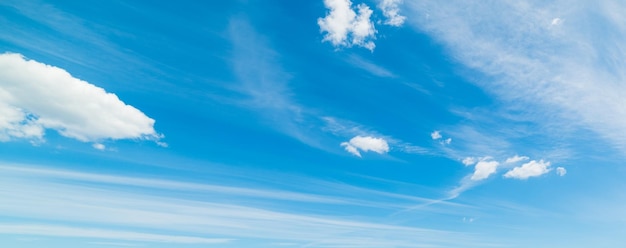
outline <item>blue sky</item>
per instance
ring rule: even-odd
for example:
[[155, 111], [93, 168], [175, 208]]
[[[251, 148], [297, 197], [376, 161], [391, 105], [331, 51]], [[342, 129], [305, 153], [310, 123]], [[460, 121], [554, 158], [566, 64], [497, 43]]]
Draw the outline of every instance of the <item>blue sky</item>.
[[625, 187], [626, 123], [626, 4], [618, 1], [404, 1], [400, 0], [230, 1], [53, 1], [9, 0], [0, 4], [0, 247], [494, 247], [623, 247], [626, 243]]

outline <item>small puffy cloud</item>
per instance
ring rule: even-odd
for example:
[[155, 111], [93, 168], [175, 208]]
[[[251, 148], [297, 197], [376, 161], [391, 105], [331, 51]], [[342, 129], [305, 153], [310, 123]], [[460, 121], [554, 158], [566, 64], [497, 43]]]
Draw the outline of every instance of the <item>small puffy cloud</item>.
[[382, 10], [383, 14], [386, 18], [384, 24], [397, 27], [401, 26], [404, 22], [406, 18], [406, 17], [399, 14], [400, 10], [399, 5], [403, 3], [403, 0], [383, 0], [379, 3], [378, 7]]
[[547, 173], [550, 171], [549, 167], [550, 163], [543, 160], [538, 161], [533, 160], [520, 166], [516, 167], [504, 174], [504, 178], [508, 178], [523, 179], [521, 180], [527, 179], [530, 177], [536, 177]]
[[508, 164], [520, 162], [521, 161], [525, 161], [529, 159], [530, 158], [526, 156], [522, 156], [516, 155], [515, 156], [508, 158], [504, 162]]
[[326, 33], [323, 40], [331, 42], [336, 47], [343, 47], [360, 46], [372, 50], [375, 48], [374, 42], [376, 31], [373, 23], [370, 19], [372, 11], [366, 4], [360, 4], [356, 6], [358, 13], [353, 9], [351, 0], [324, 0], [324, 5], [330, 10], [324, 18], [318, 18], [318, 23], [321, 32]]
[[365, 152], [372, 151], [381, 154], [389, 152], [389, 146], [386, 140], [382, 138], [376, 138], [368, 136], [356, 136], [349, 141], [341, 143], [340, 145], [353, 155], [361, 157], [360, 150]]
[[435, 140], [441, 139], [442, 137], [441, 133], [439, 132], [441, 131], [436, 130], [434, 131], [430, 134], [432, 139]]
[[556, 167], [556, 171], [557, 175], [562, 176], [566, 175], [567, 171], [566, 169], [562, 167], [558, 167], [557, 169]]
[[463, 159], [462, 162], [465, 166], [469, 166], [475, 164], [477, 161], [478, 160], [474, 157], [467, 157]]
[[500, 164], [500, 163], [496, 161], [489, 157], [485, 157], [478, 161], [475, 166], [475, 170], [472, 176], [471, 175], [471, 180], [477, 181], [485, 179], [496, 172], [497, 168]]
[[20, 54], [5, 53], [0, 55], [0, 141], [7, 141], [18, 138], [24, 138], [32, 140], [42, 140], [46, 129], [55, 130], [63, 136], [86, 142], [95, 142], [105, 139], [131, 139], [140, 138], [158, 141], [162, 136], [153, 129], [154, 121], [139, 110], [123, 102], [115, 95], [107, 92], [103, 89], [76, 78], [63, 69], [26, 59]]
[[558, 18], [554, 18], [553, 20], [552, 18], [551, 24], [552, 26], [556, 26], [562, 24], [563, 20], [564, 19]]
[[102, 151], [106, 149], [106, 146], [100, 143], [95, 143], [91, 146], [95, 149], [100, 150]]
[[451, 144], [452, 140], [452, 138], [444, 138], [440, 131], [436, 130], [430, 134], [432, 140], [440, 140], [439, 144], [440, 143], [442, 145], [447, 145]]

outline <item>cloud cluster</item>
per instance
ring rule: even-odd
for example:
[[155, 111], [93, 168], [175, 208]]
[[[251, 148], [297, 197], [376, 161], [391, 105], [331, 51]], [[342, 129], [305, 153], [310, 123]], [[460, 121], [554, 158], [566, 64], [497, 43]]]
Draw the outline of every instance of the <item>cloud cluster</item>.
[[[475, 165], [473, 174], [471, 175], [470, 179], [474, 181], [478, 181], [486, 179], [497, 172], [498, 167], [504, 164], [514, 164], [531, 159], [526, 156], [515, 155], [515, 156], [507, 158], [503, 163], [498, 162], [492, 157], [482, 157], [478, 158], [474, 157], [466, 157], [461, 162], [466, 166]], [[504, 174], [504, 178], [522, 179], [526, 179], [543, 175], [549, 172], [551, 163], [543, 160], [536, 161], [535, 159], [511, 169]], [[566, 171], [562, 166], [557, 169], [557, 174], [561, 176], [565, 175]]]
[[[96, 142], [106, 139], [127, 139], [142, 138], [158, 141], [161, 137], [153, 127], [155, 121], [147, 116], [139, 110], [123, 102], [115, 95], [107, 92], [103, 89], [82, 80], [75, 78], [63, 69], [26, 59], [20, 54], [5, 53], [0, 55], [0, 141], [7, 141], [20, 138], [42, 141], [46, 129], [55, 130], [63, 136], [85, 142]], [[104, 148], [100, 144], [96, 147]]]
[[399, 5], [403, 3], [403, 0], [382, 0], [379, 4], [379, 8], [382, 10], [383, 14], [386, 18], [384, 24], [398, 27], [404, 24], [406, 17], [399, 14], [400, 10]]
[[444, 145], [448, 145], [451, 144], [452, 140], [452, 138], [445, 138], [442, 136], [440, 131], [436, 130], [430, 134], [431, 138], [431, 139], [436, 140], [440, 140], [440, 144]]
[[366, 4], [360, 4], [356, 6], [358, 13], [353, 9], [351, 0], [324, 0], [324, 5], [330, 10], [324, 18], [318, 18], [318, 22], [321, 32], [327, 32], [323, 40], [331, 42], [334, 46], [338, 47], [345, 46], [345, 47], [358, 46], [373, 50], [375, 46], [374, 42], [376, 30], [373, 23], [370, 19], [373, 12]]
[[347, 142], [344, 142], [340, 144], [347, 151], [356, 156], [361, 157], [360, 151], [366, 152], [371, 151], [381, 154], [389, 152], [389, 146], [386, 140], [382, 138], [376, 138], [369, 136], [355, 136]]
[[[322, 33], [326, 33], [322, 41], [329, 41], [336, 47], [348, 47], [357, 46], [366, 48], [373, 52], [374, 49], [377, 30], [371, 18], [373, 12], [368, 5], [363, 3], [357, 4], [355, 9], [350, 0], [324, 0], [325, 7], [329, 10], [324, 18], [318, 18], [317, 22]], [[378, 5], [385, 19], [383, 23], [386, 25], [398, 27], [402, 26], [406, 20], [405, 16], [400, 15], [400, 6], [404, 0], [381, 0]]]

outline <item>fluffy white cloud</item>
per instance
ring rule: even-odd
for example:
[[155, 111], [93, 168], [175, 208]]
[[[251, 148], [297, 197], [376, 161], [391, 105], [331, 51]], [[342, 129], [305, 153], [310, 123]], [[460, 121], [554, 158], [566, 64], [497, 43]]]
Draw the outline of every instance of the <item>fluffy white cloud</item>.
[[522, 165], [523, 166], [516, 167], [506, 173], [504, 177], [508, 178], [523, 179], [527, 179], [530, 177], [536, 177], [547, 173], [551, 170], [549, 169], [550, 163], [543, 160], [537, 161], [533, 160], [529, 162]]
[[440, 131], [436, 131], [438, 130], [434, 131], [431, 133], [431, 137], [433, 140], [437, 140], [442, 138], [442, 134], [441, 136]]
[[406, 18], [406, 17], [399, 14], [400, 8], [399, 10], [399, 5], [403, 3], [403, 0], [382, 0], [379, 5], [379, 8], [382, 10], [383, 14], [386, 18], [385, 22], [383, 22], [387, 25], [396, 26], [401, 26], [404, 22]]
[[361, 157], [360, 150], [365, 152], [372, 151], [381, 154], [389, 152], [389, 146], [386, 140], [382, 138], [376, 138], [368, 136], [355, 136], [350, 141], [339, 144], [349, 152], [357, 156]]
[[477, 162], [475, 166], [475, 170], [472, 176], [471, 175], [471, 180], [477, 181], [482, 180], [487, 178], [491, 175], [495, 173], [497, 168], [500, 164], [500, 163], [496, 161], [491, 159], [490, 157], [486, 157]]
[[567, 170], [566, 169], [562, 167], [558, 167], [557, 169], [556, 167], [556, 171], [557, 175], [562, 176], [564, 176], [567, 172]]
[[6, 141], [16, 138], [27, 138], [32, 140], [43, 139], [44, 129], [52, 129], [64, 136], [86, 142], [96, 142], [103, 139], [118, 139], [141, 138], [158, 141], [161, 136], [153, 129], [154, 121], [139, 110], [119, 100], [117, 96], [89, 83], [73, 77], [63, 69], [26, 59], [20, 54], [5, 53], [0, 55], [0, 141]]
[[349, 47], [354, 45], [364, 47], [372, 51], [375, 47], [373, 40], [375, 38], [376, 30], [373, 23], [370, 19], [372, 11], [366, 4], [360, 4], [356, 6], [358, 13], [354, 11], [351, 0], [324, 0], [324, 4], [329, 10], [328, 14], [323, 18], [318, 18], [318, 22], [321, 32], [327, 32], [323, 40], [331, 42], [334, 46], [338, 47], [342, 46]]
[[528, 160], [530, 158], [526, 156], [522, 156], [516, 155], [515, 156], [508, 158], [505, 161], [505, 163], [509, 164], [512, 163], [516, 163], [522, 161]]

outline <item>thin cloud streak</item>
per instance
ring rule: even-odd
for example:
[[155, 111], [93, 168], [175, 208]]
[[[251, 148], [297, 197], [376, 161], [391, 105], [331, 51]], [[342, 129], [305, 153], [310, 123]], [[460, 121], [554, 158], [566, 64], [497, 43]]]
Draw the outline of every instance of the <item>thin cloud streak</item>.
[[182, 236], [164, 235], [148, 233], [132, 232], [101, 229], [96, 229], [81, 227], [72, 227], [55, 225], [25, 224], [0, 224], [0, 233], [7, 234], [32, 235], [41, 236], [67, 237], [82, 238], [110, 239], [119, 240], [164, 243], [193, 244], [217, 244], [230, 242], [233, 239], [223, 239], [219, 238], [215, 239], [189, 236]]
[[[104, 187], [122, 187], [139, 191], [146, 190], [155, 190], [182, 193], [187, 195], [194, 194], [205, 197], [209, 194], [217, 201], [218, 199], [235, 197], [242, 199], [270, 200], [297, 203], [304, 203], [334, 206], [347, 206], [368, 208], [397, 209], [420, 202], [427, 202], [431, 199], [410, 195], [397, 194], [349, 185], [333, 183], [305, 178], [294, 179], [301, 185], [304, 181], [308, 186], [305, 191], [310, 192], [320, 191], [316, 193], [303, 193], [295, 190], [289, 191], [264, 188], [260, 186], [240, 187], [216, 184], [207, 184], [170, 180], [122, 176], [90, 173], [56, 169], [46, 169], [23, 165], [0, 165], [0, 169], [6, 177], [25, 178], [46, 182], [60, 181], [77, 182], [100, 185]], [[364, 198], [356, 198], [351, 196], [364, 194], [375, 200]], [[282, 177], [290, 175], [275, 175], [272, 177]], [[242, 172], [231, 172], [238, 174]]]
[[[409, 226], [403, 226], [376, 221], [354, 220], [328, 215], [318, 215], [294, 212], [298, 205], [289, 205], [289, 212], [282, 209], [268, 210], [248, 201], [247, 205], [215, 202], [205, 197], [192, 200], [180, 196], [188, 193], [171, 195], [167, 192], [144, 189], [138, 191], [127, 188], [117, 189], [108, 184], [122, 184], [127, 186], [135, 184], [162, 187], [179, 186], [160, 181], [145, 181], [122, 177], [112, 177], [63, 171], [38, 170], [14, 168], [4, 166], [0, 185], [4, 190], [0, 191], [0, 198], [4, 199], [0, 211], [16, 218], [39, 222], [68, 221], [90, 226], [77, 236], [91, 238], [104, 238], [104, 236], [97, 236], [88, 228], [103, 229], [102, 234], [113, 240], [132, 240], [152, 242], [226, 242], [226, 239], [207, 239], [203, 237], [228, 237], [228, 239], [264, 239], [324, 244], [332, 246], [354, 244], [363, 247], [377, 247], [371, 244], [388, 244], [383, 246], [413, 247], [412, 243], [419, 241], [431, 244], [471, 243], [474, 238], [467, 234]], [[2, 232], [16, 234], [45, 235], [45, 229], [57, 227], [30, 223], [4, 223]], [[152, 236], [157, 234], [134, 231], [143, 228], [150, 228], [151, 230], [181, 233], [193, 233], [192, 237], [199, 237], [199, 240], [168, 237]], [[421, 199], [375, 191], [357, 188], [345, 188], [337, 187], [337, 191], [359, 191], [388, 198], [405, 198], [414, 204]], [[108, 233], [105, 227], [110, 225], [122, 227], [127, 230], [123, 233]], [[50, 234], [64, 236], [66, 232], [60, 232]], [[47, 202], [44, 208], [36, 202]], [[229, 199], [236, 200], [239, 196], [233, 195]]]

